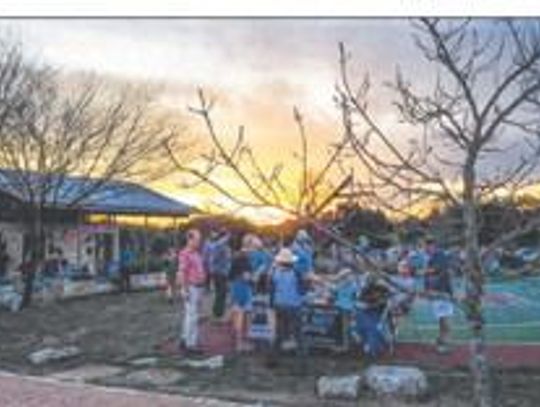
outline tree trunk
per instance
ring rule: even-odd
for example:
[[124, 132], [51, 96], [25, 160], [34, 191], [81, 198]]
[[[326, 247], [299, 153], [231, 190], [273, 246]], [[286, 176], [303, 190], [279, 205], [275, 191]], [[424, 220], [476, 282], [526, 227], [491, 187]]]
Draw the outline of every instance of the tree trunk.
[[472, 333], [470, 366], [473, 380], [474, 407], [492, 407], [491, 387], [489, 377], [489, 370], [485, 345], [485, 323], [483, 314], [482, 301], [484, 282], [479, 253], [477, 210], [475, 194], [475, 177], [474, 160], [469, 160], [465, 166], [463, 174], [464, 180], [463, 205], [463, 213], [465, 241], [465, 268], [467, 280], [466, 289], [466, 308], [467, 318], [471, 326]]
[[28, 227], [30, 247], [30, 259], [22, 259], [25, 264], [25, 272], [23, 297], [21, 307], [23, 308], [27, 307], [31, 304], [33, 294], [35, 278], [41, 265], [42, 265], [45, 253], [45, 240], [43, 220], [43, 212], [41, 207], [32, 208], [28, 217]]

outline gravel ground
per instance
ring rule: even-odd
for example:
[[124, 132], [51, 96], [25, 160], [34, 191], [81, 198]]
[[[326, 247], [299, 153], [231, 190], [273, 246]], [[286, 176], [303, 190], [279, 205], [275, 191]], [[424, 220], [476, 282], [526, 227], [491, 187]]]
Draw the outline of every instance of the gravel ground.
[[[167, 302], [161, 292], [143, 292], [126, 295], [106, 295], [34, 306], [19, 313], [0, 312], [0, 370], [29, 375], [62, 377], [84, 367], [87, 381], [92, 384], [180, 395], [178, 406], [193, 402], [193, 396], [251, 403], [263, 401], [273, 406], [347, 407], [358, 406], [358, 402], [342, 402], [318, 400], [314, 393], [316, 379], [323, 374], [335, 375], [357, 373], [363, 368], [363, 361], [354, 355], [313, 355], [309, 359], [305, 370], [299, 371], [294, 359], [285, 357], [275, 360], [271, 367], [261, 355], [228, 356], [224, 368], [213, 370], [191, 369], [180, 366], [178, 359], [159, 352], [159, 345], [178, 334], [178, 317], [175, 308]], [[0, 407], [87, 406], [77, 400], [83, 400], [88, 392], [95, 395], [93, 406], [104, 405], [109, 406], [170, 405], [149, 403], [137, 404], [124, 404], [123, 398], [135, 393], [145, 400], [153, 395], [118, 391], [123, 396], [113, 402], [99, 401], [101, 397], [111, 397], [108, 391], [92, 390], [71, 384], [56, 384], [51, 388], [58, 389], [58, 396], [44, 384], [25, 378], [7, 378], [3, 376], [0, 385]], [[427, 370], [430, 393], [424, 401], [406, 404], [410, 406], [470, 406], [470, 380], [466, 370], [431, 365]], [[540, 367], [532, 369], [518, 369], [494, 371], [494, 379], [497, 396], [501, 406], [540, 406]], [[28, 354], [48, 346], [59, 346], [72, 345], [81, 349], [81, 355], [65, 361], [34, 366], [27, 359]], [[149, 366], [134, 366], [131, 361], [143, 358], [156, 358], [155, 370], [143, 372]], [[361, 406], [384, 406], [402, 405], [387, 401], [382, 404], [367, 395], [362, 397]], [[108, 367], [119, 368], [120, 373], [107, 378], [99, 378], [97, 373]], [[161, 384], [145, 383], [147, 375], [162, 380]], [[68, 398], [66, 403], [59, 397], [65, 392]], [[26, 389], [34, 398], [25, 399]], [[48, 405], [38, 401], [52, 399]], [[15, 397], [10, 402], [6, 397]]]

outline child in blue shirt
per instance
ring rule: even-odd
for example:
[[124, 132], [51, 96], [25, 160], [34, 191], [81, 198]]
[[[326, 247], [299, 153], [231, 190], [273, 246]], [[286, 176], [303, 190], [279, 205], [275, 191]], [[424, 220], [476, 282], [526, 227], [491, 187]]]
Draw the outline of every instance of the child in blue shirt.
[[301, 276], [295, 271], [294, 266], [296, 258], [291, 250], [287, 248], [282, 248], [275, 258], [275, 266], [272, 272], [271, 279], [271, 290], [272, 304], [275, 310], [276, 318], [276, 337], [275, 346], [280, 351], [283, 342], [293, 336], [296, 342], [296, 347], [299, 351], [302, 347], [300, 317], [300, 313], [303, 297], [300, 288], [300, 280]]

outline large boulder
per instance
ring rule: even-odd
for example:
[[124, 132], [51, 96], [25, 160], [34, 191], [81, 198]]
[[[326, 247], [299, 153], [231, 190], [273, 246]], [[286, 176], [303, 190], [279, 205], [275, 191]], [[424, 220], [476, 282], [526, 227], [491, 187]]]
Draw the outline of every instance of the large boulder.
[[427, 378], [423, 371], [415, 367], [391, 366], [374, 365], [369, 367], [364, 373], [364, 382], [367, 387], [377, 395], [388, 395], [397, 397], [416, 398], [424, 395], [427, 391]]
[[20, 310], [22, 305], [22, 296], [18, 293], [14, 285], [8, 284], [10, 285], [0, 285], [0, 305], [8, 309], [13, 312], [16, 312]]
[[358, 398], [360, 394], [361, 382], [361, 376], [357, 375], [350, 375], [348, 376], [322, 376], [317, 380], [316, 389], [317, 395], [322, 398], [329, 399], [335, 398], [340, 399], [354, 400]]
[[29, 355], [28, 358], [33, 364], [39, 365], [51, 362], [64, 360], [70, 358], [77, 356], [82, 352], [78, 347], [74, 346], [68, 346], [59, 348], [47, 347], [34, 352]]

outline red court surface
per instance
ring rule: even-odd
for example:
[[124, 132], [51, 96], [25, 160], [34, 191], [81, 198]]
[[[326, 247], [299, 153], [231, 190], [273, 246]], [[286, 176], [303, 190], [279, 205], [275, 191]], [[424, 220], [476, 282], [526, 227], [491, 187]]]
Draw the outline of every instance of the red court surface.
[[61, 383], [46, 379], [14, 375], [0, 372], [0, 406], [5, 407], [103, 407], [107, 406], [122, 407], [236, 407], [242, 404], [202, 398], [193, 398], [174, 395], [168, 395], [123, 389], [114, 389], [95, 386], [69, 383]]
[[[468, 367], [469, 353], [469, 345], [465, 342], [453, 346], [448, 354], [438, 354], [433, 345], [417, 343], [397, 343], [395, 355], [382, 357], [380, 362], [414, 364], [419, 366], [455, 368], [460, 367]], [[540, 368], [540, 344], [494, 344], [488, 346], [488, 354], [490, 362], [496, 367], [505, 368]], [[206, 321], [201, 324], [202, 349], [206, 355], [229, 355], [234, 353], [234, 343], [230, 325], [222, 323], [218, 324]], [[169, 340], [162, 343], [161, 350], [167, 354], [177, 354], [175, 341]]]
[[[470, 348], [466, 343], [455, 345], [448, 354], [437, 354], [433, 345], [407, 343], [407, 344], [397, 344], [395, 355], [384, 359], [390, 361], [409, 363], [426, 366], [443, 367], [467, 367], [470, 353]], [[540, 344], [500, 344], [488, 345], [488, 355], [490, 363], [494, 366], [502, 368], [536, 368], [540, 369]]]

